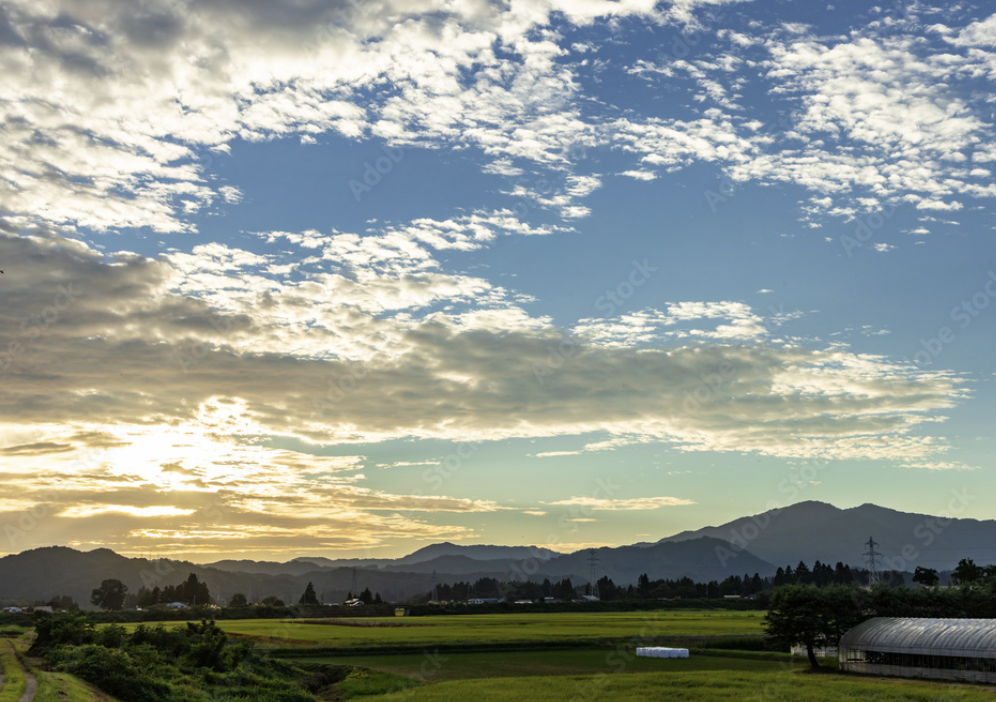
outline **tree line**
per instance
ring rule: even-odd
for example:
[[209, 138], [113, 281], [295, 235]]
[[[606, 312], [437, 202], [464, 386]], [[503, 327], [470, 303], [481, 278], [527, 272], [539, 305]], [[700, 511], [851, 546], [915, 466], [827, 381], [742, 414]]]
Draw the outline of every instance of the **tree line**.
[[782, 585], [773, 591], [766, 620], [766, 631], [774, 642], [786, 649], [794, 645], [805, 645], [811, 666], [818, 667], [815, 650], [824, 647], [837, 647], [843, 634], [863, 621], [875, 617], [963, 618], [996, 619], [996, 566], [978, 566], [970, 559], [963, 559], [951, 575], [954, 587], [938, 587], [937, 572], [918, 568], [913, 579], [925, 587], [914, 588], [905, 586], [892, 587], [884, 583], [868, 588], [851, 584], [820, 587], [814, 584], [796, 584]]
[[104, 610], [120, 610], [126, 606], [145, 608], [173, 603], [180, 603], [190, 606], [211, 603], [211, 597], [208, 585], [199, 581], [195, 573], [190, 573], [186, 580], [176, 585], [168, 585], [161, 589], [157, 586], [150, 590], [143, 586], [134, 595], [130, 595], [128, 586], [118, 579], [104, 579], [100, 586], [92, 591], [90, 603]]
[[[817, 560], [810, 569], [802, 560], [794, 568], [790, 565], [779, 567], [773, 577], [762, 577], [759, 573], [730, 576], [721, 581], [698, 582], [688, 577], [651, 580], [647, 573], [641, 574], [636, 584], [616, 585], [610, 577], [604, 576], [597, 581], [598, 599], [603, 601], [660, 599], [718, 599], [726, 597], [755, 597], [781, 586], [795, 584], [823, 587], [852, 584], [866, 585], [869, 579], [869, 571], [838, 562], [834, 567]], [[540, 601], [546, 597], [568, 602], [592, 595], [591, 582], [576, 587], [568, 577], [555, 582], [547, 578], [541, 582], [503, 582], [493, 578], [482, 578], [475, 582], [438, 583], [425, 597], [426, 601], [458, 602], [481, 598], [494, 598], [511, 602], [525, 600]], [[882, 580], [892, 585], [904, 585], [903, 573], [889, 571], [879, 574]]]

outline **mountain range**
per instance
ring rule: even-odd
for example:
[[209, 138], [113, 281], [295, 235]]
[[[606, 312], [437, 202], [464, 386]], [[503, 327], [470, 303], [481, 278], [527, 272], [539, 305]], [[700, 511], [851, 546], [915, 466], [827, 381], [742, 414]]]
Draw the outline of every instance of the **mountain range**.
[[917, 565], [943, 571], [953, 569], [961, 558], [970, 558], [982, 564], [996, 563], [996, 520], [957, 519], [954, 515], [963, 512], [974, 496], [955, 492], [949, 497], [947, 515], [927, 515], [902, 512], [870, 504], [844, 510], [823, 502], [809, 501], [747, 517], [740, 518], [719, 526], [683, 532], [663, 539], [659, 543], [673, 543], [710, 537], [723, 540], [771, 563], [794, 566], [801, 560], [811, 566], [815, 559], [832, 565], [839, 561], [852, 566], [868, 567], [863, 555], [868, 549], [867, 543], [870, 538], [876, 542], [875, 550], [881, 555], [881, 565], [888, 569], [913, 571]]
[[905, 513], [869, 504], [849, 509], [811, 501], [742, 518], [717, 526], [682, 532], [655, 542], [563, 554], [541, 547], [434, 544], [397, 559], [332, 559], [310, 556], [280, 562], [227, 559], [209, 564], [196, 564], [181, 560], [129, 558], [104, 548], [83, 552], [65, 547], [46, 547], [0, 558], [0, 602], [46, 600], [59, 595], [69, 595], [82, 605], [89, 602], [90, 592], [104, 579], [116, 577], [131, 588], [175, 585], [192, 573], [208, 584], [214, 597], [222, 603], [238, 591], [255, 601], [271, 594], [295, 603], [309, 581], [326, 602], [342, 602], [348, 592], [369, 588], [391, 602], [429, 591], [437, 583], [472, 582], [484, 576], [508, 581], [570, 578], [575, 585], [590, 580], [593, 554], [596, 577], [608, 576], [618, 585], [632, 584], [644, 572], [652, 579], [688, 577], [700, 583], [745, 574], [772, 575], [778, 566], [820, 562], [865, 567], [868, 538], [875, 539], [879, 568], [909, 571], [920, 565], [943, 571], [953, 569], [961, 558], [971, 558], [981, 565], [996, 562], [996, 522]]

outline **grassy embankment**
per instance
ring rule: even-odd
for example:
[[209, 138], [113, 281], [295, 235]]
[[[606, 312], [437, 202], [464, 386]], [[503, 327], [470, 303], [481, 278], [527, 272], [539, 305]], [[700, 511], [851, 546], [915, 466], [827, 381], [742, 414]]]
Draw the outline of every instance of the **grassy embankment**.
[[0, 639], [0, 662], [3, 672], [3, 686], [0, 690], [0, 702], [18, 702], [25, 691], [26, 683], [25, 677], [18, 660], [12, 641], [8, 639]]

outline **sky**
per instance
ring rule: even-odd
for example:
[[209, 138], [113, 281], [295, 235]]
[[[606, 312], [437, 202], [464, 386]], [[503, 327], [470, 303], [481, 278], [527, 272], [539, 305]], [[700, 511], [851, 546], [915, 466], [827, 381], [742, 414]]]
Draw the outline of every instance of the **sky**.
[[0, 9], [0, 554], [53, 545], [190, 559], [399, 556], [431, 543], [538, 545], [564, 551], [648, 541], [806, 500], [980, 519], [994, 519], [996, 256], [994, 252], [996, 15], [986, 4], [685, 0], [292, 0], [2, 0]]

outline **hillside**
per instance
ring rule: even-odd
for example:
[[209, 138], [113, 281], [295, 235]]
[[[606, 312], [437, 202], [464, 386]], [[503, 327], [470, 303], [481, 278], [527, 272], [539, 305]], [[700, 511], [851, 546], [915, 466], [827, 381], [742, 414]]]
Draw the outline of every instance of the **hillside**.
[[[870, 504], [848, 509], [841, 509], [823, 502], [807, 501], [756, 515], [740, 518], [719, 526], [683, 532], [663, 539], [659, 543], [678, 542], [705, 537], [717, 538], [746, 548], [754, 555], [778, 566], [795, 565], [802, 559], [810, 566], [815, 559], [832, 565], [839, 561], [852, 566], [866, 566], [861, 554], [867, 550], [865, 544], [871, 536], [879, 544], [877, 548], [888, 560], [886, 567], [912, 571], [917, 565], [943, 570], [953, 569], [961, 558], [972, 558], [978, 563], [987, 564], [996, 562], [996, 520], [956, 519], [902, 512]], [[904, 549], [910, 558], [903, 558]]]

